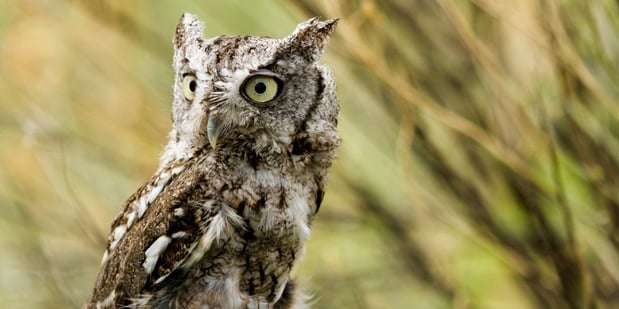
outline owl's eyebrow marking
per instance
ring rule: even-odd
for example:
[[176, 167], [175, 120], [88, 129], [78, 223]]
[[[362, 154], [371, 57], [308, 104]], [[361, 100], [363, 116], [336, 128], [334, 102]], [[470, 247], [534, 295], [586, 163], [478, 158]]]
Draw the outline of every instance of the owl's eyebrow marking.
[[260, 67], [256, 69], [249, 70], [249, 75], [262, 75], [273, 76], [281, 79], [280, 75], [276, 73], [269, 69], [262, 67]]
[[278, 65], [276, 64], [279, 59], [276, 57], [274, 57], [271, 61], [264, 65], [259, 68], [265, 69], [273, 72], [274, 67], [275, 67]]

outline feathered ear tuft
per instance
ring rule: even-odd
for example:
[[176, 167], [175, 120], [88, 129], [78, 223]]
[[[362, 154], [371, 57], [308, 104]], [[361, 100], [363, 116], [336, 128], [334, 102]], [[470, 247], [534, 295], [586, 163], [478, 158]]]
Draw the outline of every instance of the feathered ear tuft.
[[184, 13], [179, 20], [173, 40], [174, 47], [178, 49], [200, 39], [202, 39], [204, 26], [202, 22], [195, 16], [188, 13]]
[[316, 62], [322, 56], [331, 37], [337, 25], [339, 19], [331, 19], [324, 21], [320, 21], [316, 16], [298, 25], [293, 33], [284, 39], [284, 49], [288, 52], [301, 56], [306, 62], [311, 63]]

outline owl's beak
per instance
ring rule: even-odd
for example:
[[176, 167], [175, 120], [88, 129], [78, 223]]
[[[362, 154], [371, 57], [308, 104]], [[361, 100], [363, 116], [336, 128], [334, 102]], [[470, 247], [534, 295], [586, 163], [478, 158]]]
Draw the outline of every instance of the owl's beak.
[[207, 128], [207, 137], [212, 148], [215, 149], [216, 147], [218, 138], [222, 131], [222, 122], [217, 119], [216, 118], [209, 115], [208, 117]]

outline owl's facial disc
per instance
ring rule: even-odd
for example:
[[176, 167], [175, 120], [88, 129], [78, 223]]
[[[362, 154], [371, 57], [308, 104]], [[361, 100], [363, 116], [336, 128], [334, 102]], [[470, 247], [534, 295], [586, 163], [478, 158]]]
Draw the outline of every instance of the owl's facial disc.
[[[206, 128], [208, 141], [213, 149], [215, 149], [219, 138], [232, 126], [238, 125], [245, 126], [237, 121], [225, 118], [232, 116], [231, 118], [239, 117], [235, 108], [221, 108], [220, 104], [233, 106], [235, 105], [239, 108], [238, 102], [232, 103], [239, 99], [254, 106], [253, 110], [262, 110], [277, 104], [277, 99], [282, 93], [284, 86], [283, 80], [275, 73], [269, 70], [264, 69], [260, 69], [245, 76], [242, 82], [237, 83], [231, 82], [225, 83], [221, 83], [217, 86], [230, 91], [227, 95], [222, 92], [211, 92], [211, 104], [207, 118], [207, 124]], [[239, 106], [246, 106], [244, 102]], [[244, 109], [248, 107], [239, 107]], [[229, 113], [233, 115], [225, 115]], [[247, 113], [245, 117], [247, 120]], [[225, 103], [228, 100], [232, 100]]]

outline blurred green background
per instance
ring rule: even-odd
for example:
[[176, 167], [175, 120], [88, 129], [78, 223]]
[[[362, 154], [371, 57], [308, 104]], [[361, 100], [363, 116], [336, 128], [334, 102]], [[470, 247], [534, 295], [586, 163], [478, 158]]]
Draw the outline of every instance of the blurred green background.
[[304, 262], [294, 273], [315, 296], [315, 308], [619, 308], [619, 8], [616, 0], [493, 0], [191, 1], [23, 1], [0, 2], [0, 305], [7, 308], [79, 308], [92, 287], [111, 222], [125, 200], [155, 171], [170, 125], [172, 35], [181, 12], [190, 11], [206, 22], [206, 35], [251, 34], [284, 37], [299, 22], [313, 16], [342, 18], [323, 62], [331, 66], [337, 81], [342, 113], [339, 125], [343, 141], [321, 212], [316, 219]]

